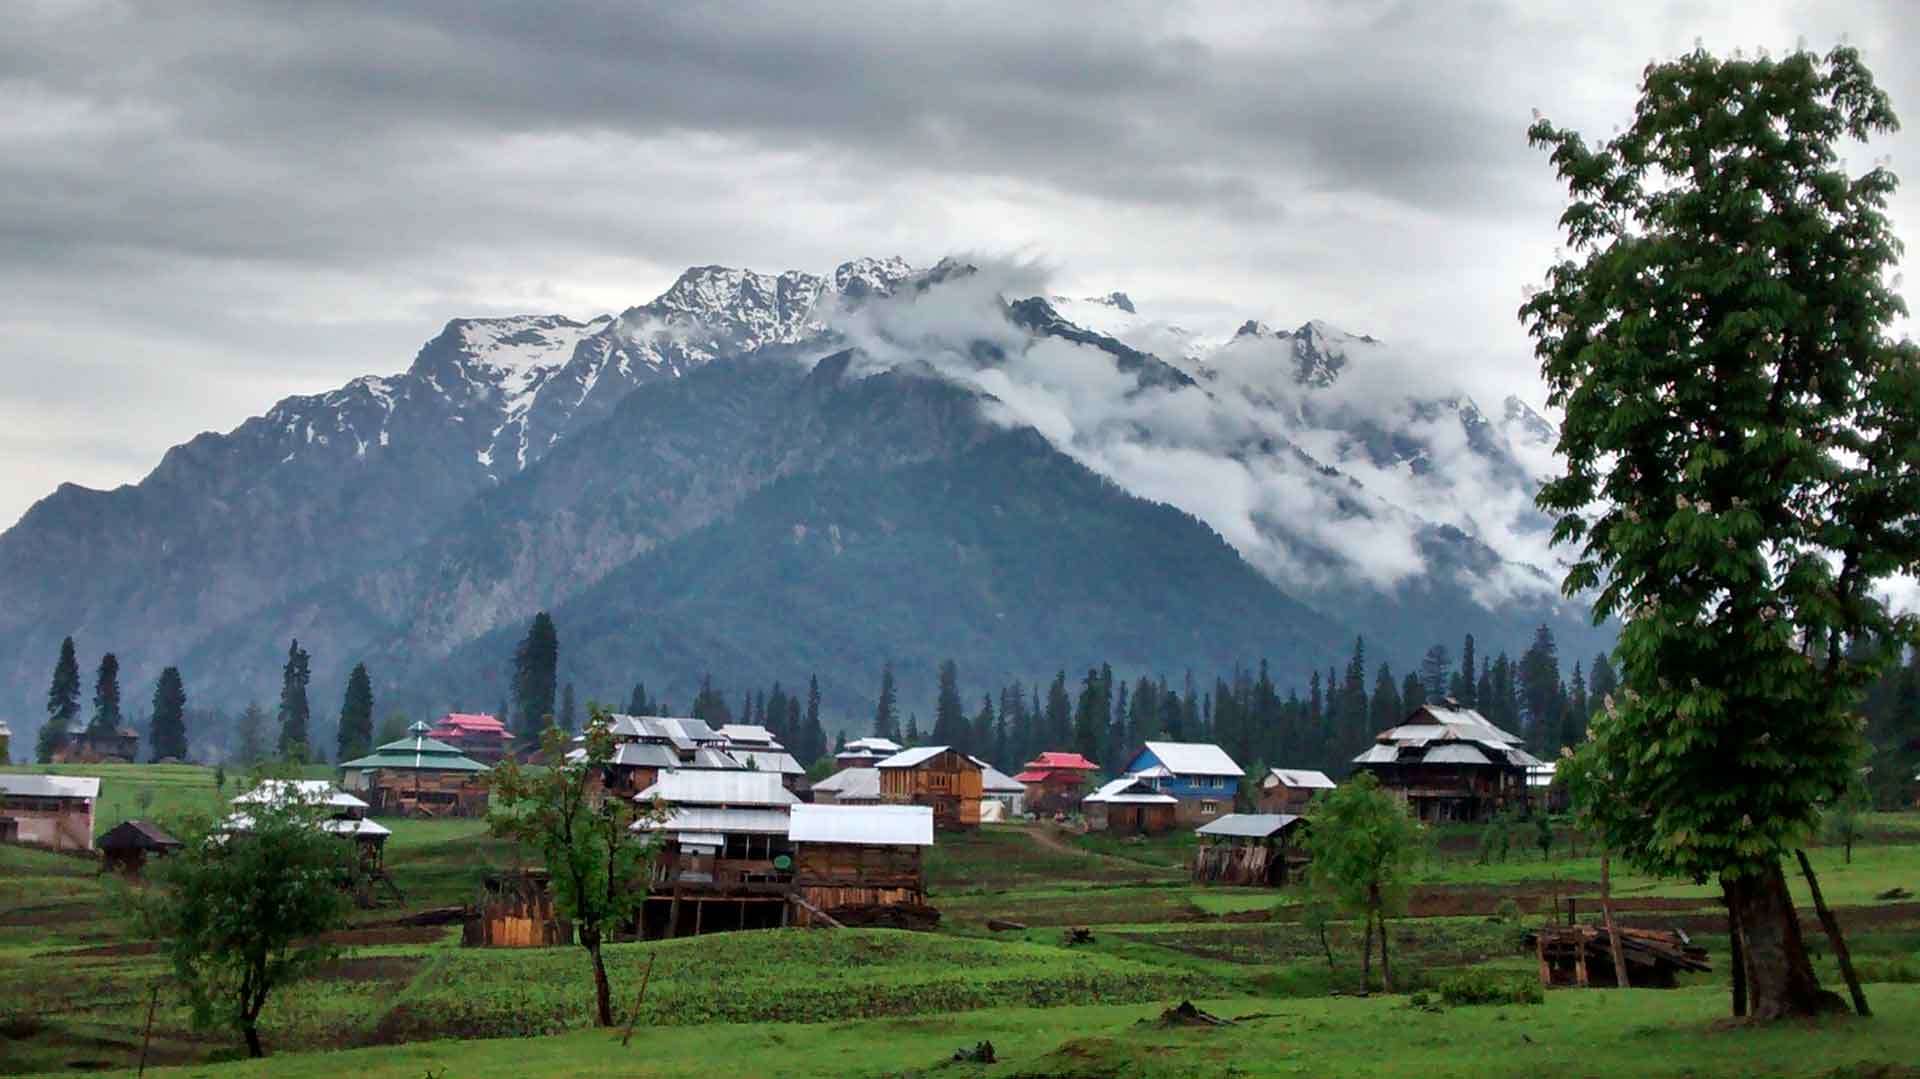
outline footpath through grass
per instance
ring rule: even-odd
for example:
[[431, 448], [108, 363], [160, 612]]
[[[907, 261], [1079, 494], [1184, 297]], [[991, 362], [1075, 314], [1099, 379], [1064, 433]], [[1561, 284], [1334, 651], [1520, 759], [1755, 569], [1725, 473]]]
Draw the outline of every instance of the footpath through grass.
[[[1163, 1005], [998, 1008], [954, 1014], [819, 1024], [716, 1024], [694, 1028], [641, 1026], [624, 1049], [616, 1032], [586, 1031], [554, 1037], [503, 1041], [425, 1042], [340, 1053], [293, 1055], [158, 1074], [289, 1079], [350, 1074], [366, 1079], [444, 1075], [472, 1079], [529, 1075], [695, 1077], [718, 1075], [806, 1077], [905, 1076], [1210, 1077], [1223, 1075], [1469, 1079], [1541, 1076], [1913, 1076], [1920, 1057], [1920, 986], [1870, 986], [1879, 1015], [1870, 1021], [1844, 1017], [1761, 1028], [1725, 1027], [1723, 990], [1554, 991], [1538, 1006], [1484, 1006], [1431, 1011], [1413, 1008], [1401, 997], [1288, 1000], [1237, 998], [1200, 1000], [1201, 1007], [1239, 1021], [1229, 1028], [1168, 1028], [1155, 1021]], [[1001, 1062], [991, 1066], [951, 1063], [953, 1050], [983, 1040], [993, 1042]]]

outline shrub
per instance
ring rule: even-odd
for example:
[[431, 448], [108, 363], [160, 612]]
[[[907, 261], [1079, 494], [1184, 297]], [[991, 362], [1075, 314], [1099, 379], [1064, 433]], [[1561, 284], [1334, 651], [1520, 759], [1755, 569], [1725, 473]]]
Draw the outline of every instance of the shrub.
[[1544, 992], [1536, 979], [1522, 974], [1485, 970], [1469, 970], [1443, 980], [1439, 988], [1441, 999], [1450, 1006], [1501, 1004], [1535, 1005], [1544, 1002]]

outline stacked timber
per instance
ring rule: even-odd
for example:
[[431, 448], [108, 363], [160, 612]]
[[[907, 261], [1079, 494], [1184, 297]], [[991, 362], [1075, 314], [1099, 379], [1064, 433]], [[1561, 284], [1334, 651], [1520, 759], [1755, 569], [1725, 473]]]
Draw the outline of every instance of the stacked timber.
[[462, 936], [462, 946], [507, 947], [545, 947], [573, 943], [571, 923], [557, 915], [544, 873], [518, 873], [488, 877], [483, 883], [475, 904], [466, 918]]
[[[1543, 928], [1527, 937], [1538, 955], [1542, 986], [1615, 986], [1617, 982], [1608, 933], [1603, 927], [1588, 925]], [[1709, 972], [1706, 948], [1692, 944], [1682, 933], [1622, 928], [1618, 932], [1632, 987], [1672, 988], [1680, 971]]]

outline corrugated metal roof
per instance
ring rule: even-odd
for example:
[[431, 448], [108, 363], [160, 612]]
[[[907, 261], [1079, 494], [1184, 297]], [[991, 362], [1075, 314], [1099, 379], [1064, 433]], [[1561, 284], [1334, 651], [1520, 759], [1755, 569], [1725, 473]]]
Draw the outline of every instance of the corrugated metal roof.
[[[365, 819], [329, 819], [315, 822], [320, 830], [336, 835], [351, 836], [372, 836], [383, 837], [391, 835], [391, 830], [373, 821]], [[223, 823], [224, 830], [240, 832], [250, 831], [254, 824], [252, 816], [245, 813], [235, 813], [227, 817]]]
[[286, 780], [271, 779], [263, 781], [253, 789], [233, 799], [233, 804], [294, 804], [318, 807], [323, 806], [346, 809], [368, 809], [368, 803], [337, 788], [332, 782], [325, 780]]
[[729, 755], [735, 759], [743, 766], [755, 770], [783, 775], [803, 775], [807, 771], [792, 755], [780, 750], [753, 750], [734, 747], [728, 750]]
[[846, 752], [859, 752], [868, 751], [889, 754], [895, 754], [905, 748], [890, 739], [874, 737], [866, 737], [849, 741], [844, 747]]
[[676, 807], [668, 820], [657, 826], [651, 821], [636, 821], [633, 826], [635, 831], [661, 830], [674, 833], [766, 834], [779, 835], [787, 832], [788, 812], [784, 809], [752, 808], [716, 808], [697, 806]]
[[609, 764], [624, 767], [640, 767], [664, 769], [677, 767], [680, 762], [678, 756], [671, 747], [654, 743], [621, 743], [616, 746]]
[[880, 795], [880, 772], [874, 767], [854, 767], [845, 769], [814, 784], [812, 788], [816, 792], [825, 791], [835, 794], [838, 799], [878, 799]]
[[1135, 776], [1124, 776], [1108, 782], [1081, 801], [1114, 804], [1176, 804], [1177, 800], [1171, 796], [1152, 791], [1142, 780]]
[[1421, 717], [1454, 729], [1454, 736], [1463, 740], [1517, 744], [1524, 740], [1518, 736], [1495, 726], [1476, 710], [1455, 704], [1428, 702], [1418, 708], [1403, 727], [1427, 725], [1418, 722]]
[[0, 774], [0, 794], [25, 797], [97, 799], [101, 780], [97, 777], [29, 774]]
[[1472, 744], [1457, 742], [1449, 742], [1431, 746], [1422, 758], [1422, 763], [1445, 764], [1487, 765], [1493, 763], [1481, 749]]
[[691, 770], [662, 772], [656, 782], [635, 796], [635, 801], [646, 802], [657, 798], [672, 805], [747, 806], [787, 806], [797, 802], [798, 798], [785, 788], [778, 773], [746, 770], [724, 771]]
[[1145, 748], [1153, 753], [1160, 763], [1179, 775], [1242, 776], [1244, 772], [1220, 746], [1208, 743], [1157, 742], [1145, 742]]
[[1248, 838], [1268, 838], [1283, 831], [1304, 818], [1296, 815], [1282, 814], [1227, 814], [1197, 829], [1197, 835]]
[[1354, 758], [1352, 763], [1361, 764], [1391, 764], [1397, 761], [1399, 753], [1398, 747], [1387, 744], [1375, 744]]
[[789, 836], [796, 843], [806, 842], [843, 844], [932, 846], [934, 841], [932, 807], [921, 806], [881, 805], [875, 806], [799, 805], [792, 808]]
[[729, 742], [733, 743], [772, 747], [778, 747], [771, 730], [761, 725], [751, 724], [725, 724], [718, 728], [717, 733]]
[[[1523, 767], [1532, 768], [1546, 765], [1543, 761], [1517, 746], [1510, 746], [1505, 751], [1508, 758], [1512, 763]], [[1552, 768], [1551, 764], [1545, 766]]]
[[1024, 794], [1026, 789], [1024, 785], [989, 765], [974, 758], [983, 767], [983, 792], [990, 792]]
[[1314, 770], [1270, 768], [1269, 777], [1281, 784], [1293, 789], [1335, 789], [1336, 785], [1324, 772]]
[[[907, 768], [917, 767], [949, 751], [951, 747], [942, 745], [918, 747], [900, 752], [877, 763], [876, 767], [884, 769]], [[962, 755], [963, 759], [973, 760]]]

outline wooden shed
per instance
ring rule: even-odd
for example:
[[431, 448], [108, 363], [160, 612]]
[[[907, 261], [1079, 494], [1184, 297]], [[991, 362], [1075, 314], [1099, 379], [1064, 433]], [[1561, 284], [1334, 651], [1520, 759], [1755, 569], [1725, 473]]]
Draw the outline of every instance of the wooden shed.
[[793, 893], [799, 909], [794, 924], [820, 924], [819, 913], [840, 921], [836, 913], [894, 906], [925, 907], [924, 850], [934, 843], [935, 811], [927, 806], [899, 806], [797, 805], [792, 808], [788, 834], [794, 846]]
[[181, 842], [151, 822], [130, 819], [110, 829], [99, 838], [97, 844], [103, 856], [102, 868], [114, 870], [131, 877], [140, 875], [149, 857], [163, 857], [181, 848]]
[[1283, 814], [1227, 814], [1195, 830], [1200, 843], [1193, 860], [1193, 878], [1196, 882], [1259, 886], [1283, 886], [1307, 863], [1307, 855], [1298, 842], [1307, 822], [1303, 816]]
[[1301, 815], [1306, 813], [1314, 796], [1336, 789], [1334, 781], [1320, 770], [1271, 768], [1261, 780], [1258, 798], [1258, 809], [1264, 814]]
[[883, 801], [892, 804], [925, 806], [932, 809], [936, 828], [946, 830], [979, 827], [983, 792], [984, 770], [980, 762], [947, 746], [930, 746], [907, 750], [878, 763]]
[[1179, 802], [1174, 796], [1155, 791], [1146, 780], [1136, 776], [1124, 776], [1107, 783], [1083, 800], [1081, 804], [1090, 830], [1129, 834], [1153, 834], [1167, 831], [1176, 826]]
[[557, 914], [548, 885], [548, 874], [543, 870], [487, 875], [463, 926], [462, 946], [473, 947], [548, 947], [573, 943], [573, 933], [571, 923]]

